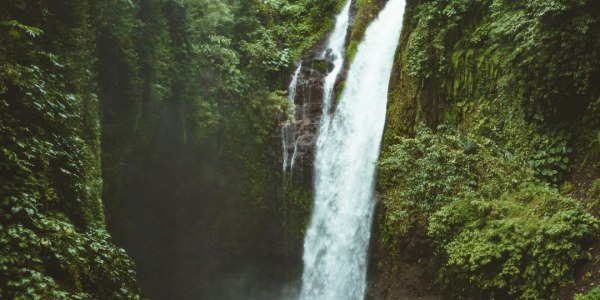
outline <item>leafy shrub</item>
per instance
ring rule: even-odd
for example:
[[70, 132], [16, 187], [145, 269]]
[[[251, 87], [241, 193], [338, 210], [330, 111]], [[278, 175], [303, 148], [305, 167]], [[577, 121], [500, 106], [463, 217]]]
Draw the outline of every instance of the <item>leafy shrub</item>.
[[[496, 197], [506, 190], [514, 188], [517, 184], [531, 179], [531, 170], [520, 168], [516, 162], [495, 154], [499, 152], [490, 140], [477, 137], [466, 137], [442, 126], [439, 133], [435, 134], [425, 127], [421, 126], [417, 128], [415, 138], [405, 138], [384, 153], [380, 162], [380, 189], [386, 191], [382, 196], [382, 204], [386, 210], [384, 231], [388, 233], [382, 235], [387, 244], [393, 244], [396, 237], [408, 233], [412, 228], [426, 227], [428, 217], [442, 207], [460, 199], [460, 194], [467, 191], [477, 190], [488, 197]], [[478, 144], [476, 153], [468, 155], [474, 146]]]
[[495, 199], [489, 199], [475, 193], [465, 193], [461, 199], [446, 206], [439, 211], [430, 219], [429, 232], [447, 258], [438, 275], [446, 288], [462, 296], [480, 294], [491, 297], [503, 297], [508, 296], [529, 299], [546, 299], [552, 296], [559, 286], [567, 282], [572, 274], [572, 268], [577, 262], [587, 258], [589, 254], [583, 246], [593, 235], [598, 221], [583, 210], [579, 203], [570, 198], [560, 195], [557, 191], [543, 186], [525, 185], [515, 191], [510, 191]]
[[133, 263], [124, 251], [113, 244], [108, 233], [102, 229], [96, 229], [80, 232], [63, 217], [57, 216], [56, 218], [44, 216], [35, 211], [33, 223], [26, 226], [20, 224], [0, 225], [0, 273], [5, 280], [0, 288], [0, 294], [8, 298], [27, 296], [38, 299], [91, 299], [95, 298], [132, 299], [139, 299], [135, 285], [135, 275]]
[[[90, 45], [95, 32], [89, 28], [88, 2], [39, 3], [35, 8], [11, 1], [0, 9], [0, 116], [0, 215], [0, 299], [139, 299], [133, 263], [123, 250], [114, 245], [106, 229], [100, 193], [101, 188], [99, 152], [100, 148], [98, 106], [92, 69], [94, 60], [92, 49], [81, 46]], [[27, 26], [21, 20], [14, 20], [11, 13], [20, 16], [26, 15]]]
[[536, 152], [535, 153], [529, 162], [531, 166], [536, 172], [539, 177], [549, 182], [556, 183], [561, 180], [564, 175], [569, 169], [569, 158], [568, 156], [571, 152], [568, 142], [569, 136], [565, 131], [553, 131], [543, 135], [535, 135], [532, 142]]
[[575, 300], [593, 300], [600, 299], [600, 287], [596, 287], [589, 292], [587, 294], [583, 295], [580, 294], [576, 295]]
[[417, 127], [415, 138], [404, 138], [384, 153], [380, 162], [380, 175], [381, 203], [384, 209], [381, 241], [393, 253], [398, 252], [404, 241], [410, 238], [431, 239], [436, 247], [436, 256], [440, 262], [438, 273], [439, 281], [449, 294], [464, 297], [506, 297], [539, 298], [550, 297], [560, 285], [568, 281], [575, 263], [586, 258], [587, 252], [582, 245], [593, 236], [596, 220], [584, 211], [577, 202], [540, 182], [535, 177], [535, 173], [526, 162], [503, 154], [493, 141], [478, 136], [461, 134], [442, 125], [435, 134], [425, 127]]
[[[556, 288], [568, 281], [575, 263], [587, 257], [582, 245], [590, 238], [596, 221], [581, 209], [575, 200], [560, 195], [544, 182], [559, 183], [573, 170], [573, 185], [578, 185], [579, 174], [594, 178], [598, 147], [598, 85], [600, 45], [597, 32], [589, 31], [598, 21], [594, 14], [600, 7], [597, 1], [504, 1], [432, 0], [408, 4], [404, 32], [395, 67], [398, 75], [392, 81], [386, 143], [392, 143], [394, 134], [413, 134], [413, 124], [424, 120], [431, 128], [441, 123], [460, 128], [471, 133], [463, 138], [456, 132], [441, 130], [436, 134], [417, 128], [414, 138], [395, 139], [396, 144], [382, 154], [380, 186], [383, 211], [381, 222], [381, 239], [392, 253], [399, 251], [409, 238], [432, 239], [438, 251], [434, 261], [440, 261], [438, 276], [451, 296], [476, 299], [551, 298]], [[561, 133], [556, 124], [566, 124], [569, 128]], [[466, 154], [469, 145], [478, 145]], [[598, 207], [591, 201], [590, 208]]]

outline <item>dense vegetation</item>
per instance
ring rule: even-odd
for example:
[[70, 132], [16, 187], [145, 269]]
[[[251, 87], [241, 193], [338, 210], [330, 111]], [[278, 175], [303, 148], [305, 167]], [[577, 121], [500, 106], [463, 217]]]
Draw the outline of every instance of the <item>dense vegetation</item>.
[[[3, 0], [0, 9], [0, 298], [23, 297], [61, 299], [136, 299], [141, 293], [152, 298], [250, 298], [254, 290], [297, 277], [300, 249], [289, 250], [290, 240], [301, 241], [310, 206], [310, 191], [282, 179], [272, 153], [281, 141], [272, 134], [277, 123], [290, 115], [285, 89], [297, 60], [310, 57], [333, 26], [333, 15], [344, 5], [342, 0], [85, 0], [73, 1]], [[447, 298], [544, 299], [575, 296], [577, 300], [598, 299], [599, 288], [590, 290], [600, 277], [598, 222], [600, 211], [600, 2], [592, 0], [432, 0], [408, 1], [405, 23], [394, 67], [379, 179], [380, 202], [377, 223], [380, 252], [379, 273], [403, 271], [398, 267], [407, 260], [422, 260]], [[367, 26], [386, 1], [355, 0], [347, 50], [349, 66]], [[335, 88], [340, 91], [344, 85], [343, 77]]]
[[[498, 1], [436, 0], [409, 4], [391, 87], [380, 184], [383, 193], [380, 217], [380, 239], [392, 261], [414, 251], [414, 246], [432, 247], [433, 251], [424, 255], [443, 290], [452, 297], [547, 299], [556, 297], [561, 288], [572, 283], [579, 264], [590, 260], [597, 233], [597, 196], [593, 191], [599, 175], [600, 92], [596, 83], [600, 80], [598, 31], [600, 6], [594, 1]], [[383, 259], [381, 266], [390, 264]]]
[[[2, 182], [2, 279], [1, 294], [7, 297], [26, 294], [55, 298], [70, 297], [131, 298], [138, 294], [132, 262], [123, 251], [113, 245], [106, 230], [105, 211], [111, 232], [136, 260], [142, 287], [148, 295], [177, 297], [204, 294], [189, 288], [205, 278], [193, 272], [214, 276], [220, 267], [209, 266], [203, 269], [187, 261], [212, 261], [201, 253], [223, 253], [219, 260], [244, 257], [250, 249], [262, 254], [269, 246], [255, 240], [263, 233], [268, 241], [279, 240], [282, 205], [277, 201], [279, 184], [267, 153], [276, 114], [287, 115], [287, 102], [284, 91], [293, 61], [324, 37], [333, 24], [332, 16], [339, 7], [339, 1], [227, 1], [205, 0], [183, 1], [79, 1], [71, 4], [29, 0], [9, 0], [0, 5], [1, 96]], [[179, 244], [196, 236], [196, 243], [182, 250]], [[178, 270], [165, 278], [160, 270]], [[245, 223], [244, 230], [230, 225]], [[210, 228], [204, 233], [194, 233], [200, 228]], [[181, 277], [195, 279], [186, 283]]]
[[[294, 203], [280, 201], [299, 192], [283, 189], [269, 151], [273, 143], [271, 138], [277, 115], [286, 116], [288, 107], [285, 91], [296, 58], [323, 37], [332, 26], [332, 19], [321, 16], [333, 14], [338, 5], [335, 1], [234, 1], [227, 3], [220, 1], [142, 1], [133, 10], [122, 2], [121, 8], [132, 20], [120, 16], [120, 26], [107, 28], [99, 46], [100, 85], [106, 94], [101, 94], [103, 121], [107, 125], [103, 140], [104, 177], [107, 181], [104, 188], [105, 202], [108, 206], [109, 226], [139, 265], [142, 290], [161, 297], [198, 297], [211, 298], [234, 297], [221, 294], [237, 276], [271, 267], [267, 259], [282, 256], [282, 236], [288, 232], [284, 217], [295, 213]], [[286, 269], [278, 269], [276, 280], [287, 278]], [[170, 270], [165, 277], [161, 270]], [[112, 16], [123, 15], [117, 11]]]
[[100, 128], [98, 120], [98, 99], [93, 66], [95, 30], [90, 24], [94, 6], [87, 2], [59, 3], [50, 4], [40, 1], [4, 1], [0, 6], [0, 137], [1, 198], [0, 221], [0, 293], [3, 298], [23, 297], [61, 299], [84, 298], [136, 298], [138, 294], [132, 262], [123, 250], [114, 246], [106, 229], [101, 197], [100, 160]]
[[418, 128], [414, 138], [404, 139], [397, 145], [390, 147], [388, 155], [381, 162], [382, 177], [389, 181], [381, 183], [386, 192], [382, 200], [386, 210], [382, 238], [385, 244], [397, 255], [405, 243], [411, 239], [428, 237], [438, 250], [433, 254], [440, 255], [439, 281], [452, 297], [484, 295], [488, 297], [548, 298], [564, 282], [572, 276], [573, 266], [580, 260], [590, 258], [589, 247], [597, 226], [597, 220], [585, 211], [580, 203], [537, 180], [532, 169], [523, 166], [527, 164], [514, 158], [507, 158], [492, 140], [476, 136], [465, 136], [441, 127], [435, 135], [427, 129]]

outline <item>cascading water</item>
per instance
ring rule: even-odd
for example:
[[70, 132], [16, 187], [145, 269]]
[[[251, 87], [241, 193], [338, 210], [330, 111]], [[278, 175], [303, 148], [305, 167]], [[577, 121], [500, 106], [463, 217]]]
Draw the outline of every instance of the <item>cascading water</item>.
[[334, 114], [329, 114], [330, 98], [328, 104], [324, 104], [324, 113], [317, 144], [315, 167], [315, 203], [312, 217], [304, 242], [304, 270], [300, 299], [363, 299], [366, 289], [366, 277], [367, 255], [374, 204], [374, 193], [375, 163], [379, 154], [381, 138], [385, 120], [388, 88], [395, 51], [397, 47], [402, 24], [405, 0], [389, 0], [378, 17], [368, 28], [349, 71], [340, 103]]
[[352, 1], [348, 0], [341, 13], [336, 18], [335, 28], [328, 40], [326, 50], [321, 54], [321, 58], [331, 60], [334, 66], [332, 70], [325, 79], [324, 86], [323, 116], [324, 120], [328, 118], [331, 105], [331, 100], [333, 95], [333, 91], [337, 78], [342, 70], [345, 59], [345, 47], [350, 17], [350, 9]]
[[[328, 39], [325, 52], [324, 50], [321, 54], [319, 58], [329, 60], [333, 63], [334, 68], [327, 76], [324, 83], [324, 99], [323, 106], [328, 111], [331, 106], [331, 99], [336, 80], [342, 70], [344, 62], [344, 50], [350, 16], [350, 9], [352, 0], [347, 1], [340, 14], [336, 17], [336, 21], [334, 30]], [[297, 132], [294, 123], [284, 125], [281, 129], [283, 160], [283, 174], [285, 174], [288, 168], [292, 177], [296, 161], [298, 148], [299, 136], [290, 136]], [[300, 64], [294, 74], [288, 88], [289, 101], [294, 105], [297, 92], [298, 77], [303, 64]], [[288, 143], [290, 138], [294, 143], [291, 160], [289, 154]], [[300, 114], [304, 115], [306, 109], [310, 104], [310, 96], [308, 96], [309, 101], [304, 101], [304, 106]]]
[[293, 76], [288, 89], [288, 100], [292, 106], [293, 107], [293, 111], [295, 111], [295, 99], [297, 92], [296, 93], [297, 88], [298, 78], [302, 68], [302, 63], [299, 63], [299, 64]]
[[[296, 139], [293, 133], [296, 133], [295, 126], [295, 118], [296, 110], [295, 99], [297, 92], [297, 88], [298, 78], [302, 68], [302, 63], [300, 63], [293, 75], [291, 82], [288, 88], [288, 100], [291, 106], [292, 118], [289, 123], [286, 124], [281, 127], [282, 149], [283, 159], [282, 167], [284, 176], [285, 175], [289, 165], [290, 173], [293, 173], [295, 159], [297, 148], [295, 145], [291, 163], [289, 160], [289, 155], [288, 144], [290, 136], [290, 133], [292, 133], [292, 139]], [[297, 141], [295, 144], [297, 145]]]

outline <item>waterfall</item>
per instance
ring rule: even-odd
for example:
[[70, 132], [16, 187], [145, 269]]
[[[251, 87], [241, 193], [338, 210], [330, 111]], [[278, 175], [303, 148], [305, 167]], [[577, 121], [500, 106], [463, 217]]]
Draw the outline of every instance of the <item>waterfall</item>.
[[289, 102], [292, 106], [294, 113], [295, 111], [295, 99], [297, 92], [296, 93], [297, 88], [298, 78], [302, 68], [302, 63], [299, 63], [299, 64], [293, 75], [292, 79], [288, 88], [288, 100]]
[[350, 9], [352, 1], [348, 0], [341, 13], [336, 17], [336, 21], [334, 31], [329, 37], [326, 49], [321, 55], [321, 59], [327, 59], [333, 62], [334, 67], [325, 79], [324, 86], [323, 113], [323, 119], [328, 119], [329, 113], [331, 106], [331, 101], [336, 80], [343, 68], [345, 57], [345, 48], [349, 22], [350, 20]]
[[304, 269], [300, 299], [363, 299], [366, 291], [366, 275], [368, 248], [374, 205], [375, 163], [379, 154], [381, 139], [385, 121], [388, 87], [395, 52], [399, 39], [404, 11], [405, 0], [389, 0], [377, 18], [368, 28], [349, 71], [339, 105], [333, 114], [329, 113], [329, 107], [324, 107], [324, 114], [317, 143], [315, 166], [315, 202], [310, 224], [304, 242]]
[[[327, 76], [324, 83], [324, 101], [323, 103], [324, 111], [329, 111], [331, 104], [331, 100], [336, 80], [342, 70], [344, 62], [344, 51], [350, 17], [350, 9], [352, 0], [347, 0], [345, 6], [336, 18], [335, 26], [333, 32], [328, 38], [326, 46], [326, 50], [321, 53], [320, 58], [329, 60], [333, 63], [334, 68]], [[283, 125], [281, 131], [283, 159], [283, 173], [285, 177], [288, 168], [290, 171], [290, 179], [293, 174], [297, 156], [299, 136], [295, 136], [296, 132], [295, 123]], [[288, 89], [288, 99], [295, 110], [295, 97], [297, 93], [297, 89], [298, 77], [301, 71], [302, 64], [300, 63], [293, 76]], [[290, 139], [290, 133], [293, 133], [291, 138], [294, 142], [292, 155], [290, 160], [289, 154], [288, 143]], [[304, 115], [306, 109], [310, 104], [310, 95], [308, 101], [304, 101], [304, 106], [300, 114]], [[325, 113], [322, 117], [326, 118]]]
[[286, 124], [281, 127], [281, 129], [282, 151], [282, 156], [283, 154], [282, 160], [282, 164], [283, 174], [285, 175], [287, 170], [288, 164], [288, 157], [289, 155], [287, 142], [288, 130], [289, 124]]
[[295, 123], [295, 118], [296, 110], [295, 99], [297, 92], [297, 88], [298, 78], [302, 68], [302, 63], [300, 63], [293, 75], [292, 79], [288, 88], [288, 100], [291, 106], [292, 120], [281, 127], [282, 151], [283, 158], [282, 163], [283, 175], [285, 176], [289, 165], [290, 169], [290, 173], [293, 173], [294, 163], [297, 150], [297, 146], [294, 147], [294, 151], [292, 156], [292, 160], [293, 161], [289, 162], [289, 155], [288, 144], [289, 140], [290, 132], [292, 133], [292, 139], [296, 140], [295, 146], [297, 143], [297, 138], [294, 136], [296, 132]]

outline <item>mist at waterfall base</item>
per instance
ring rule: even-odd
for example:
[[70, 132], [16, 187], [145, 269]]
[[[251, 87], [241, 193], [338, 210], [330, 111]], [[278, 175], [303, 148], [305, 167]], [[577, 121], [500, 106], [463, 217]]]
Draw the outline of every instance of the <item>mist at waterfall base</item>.
[[[118, 196], [120, 200], [108, 219], [115, 243], [124, 248], [136, 263], [137, 278], [144, 297], [151, 299], [284, 299], [297, 284], [287, 285], [300, 277], [301, 267], [300, 253], [293, 258], [286, 256], [279, 244], [282, 239], [280, 217], [271, 213], [257, 216], [251, 201], [240, 192], [243, 188], [231, 184], [231, 174], [249, 176], [239, 172], [242, 168], [220, 158], [218, 151], [209, 148], [200, 153], [178, 139], [183, 131], [174, 106], [160, 121], [162, 130], [153, 137], [148, 154], [127, 159], [124, 163], [125, 175], [123, 193]], [[274, 176], [272, 183], [279, 185], [278, 178]]]
[[[183, 130], [177, 112], [179, 108], [174, 106], [161, 117], [161, 131], [151, 138], [152, 153], [139, 157], [131, 157], [124, 162], [125, 178], [123, 194], [118, 196], [119, 204], [109, 218], [109, 225], [116, 243], [126, 249], [135, 261], [138, 281], [145, 296], [152, 299], [297, 299], [301, 292], [303, 267], [300, 252], [289, 257], [279, 249], [281, 221], [275, 217], [256, 218], [247, 199], [235, 199], [237, 193], [227, 183], [229, 179], [220, 177], [224, 174], [236, 174], [236, 167], [219, 159], [219, 155], [208, 147], [205, 153], [198, 153], [180, 140]], [[345, 39], [332, 32], [330, 42], [335, 40], [339, 43], [334, 48], [343, 49]], [[346, 23], [339, 26], [339, 32], [346, 34], [347, 22], [338, 16], [338, 23]], [[344, 107], [349, 98], [345, 95], [336, 113], [344, 111]], [[331, 93], [327, 93], [326, 107], [327, 112], [331, 103]], [[358, 50], [356, 61], [365, 56], [364, 51]], [[285, 169], [293, 168], [292, 154]], [[326, 81], [335, 83], [335, 75], [330, 74]], [[365, 164], [372, 164], [376, 158], [366, 158]], [[344, 57], [335, 55], [335, 51], [330, 51], [337, 61]], [[326, 114], [325, 118], [336, 119], [335, 115]], [[343, 61], [333, 62], [337, 66], [343, 65]], [[341, 68], [334, 68], [334, 72], [340, 72]], [[363, 278], [362, 269], [357, 276]], [[385, 88], [376, 94], [386, 93]], [[276, 182], [279, 178], [274, 176], [272, 181]], [[388, 6], [397, 1], [390, 0]], [[374, 51], [374, 57], [381, 56]], [[390, 31], [391, 27], [381, 31]], [[373, 181], [366, 177], [366, 182]]]

